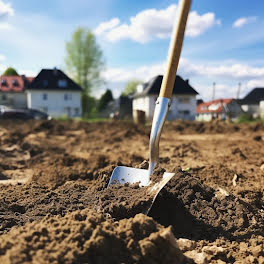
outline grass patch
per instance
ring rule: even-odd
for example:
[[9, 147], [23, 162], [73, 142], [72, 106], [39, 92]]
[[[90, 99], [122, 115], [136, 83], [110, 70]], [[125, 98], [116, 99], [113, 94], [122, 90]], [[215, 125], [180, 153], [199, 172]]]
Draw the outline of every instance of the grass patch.
[[252, 118], [254, 117], [250, 114], [242, 114], [238, 119], [236, 122], [239, 124], [244, 123], [254, 123], [263, 122], [264, 120], [260, 118]]

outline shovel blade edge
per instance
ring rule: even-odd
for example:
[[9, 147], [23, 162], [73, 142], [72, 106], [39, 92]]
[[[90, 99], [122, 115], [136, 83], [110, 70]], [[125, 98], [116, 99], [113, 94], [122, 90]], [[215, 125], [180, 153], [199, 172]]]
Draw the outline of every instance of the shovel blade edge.
[[149, 180], [148, 170], [144, 169], [133, 168], [124, 166], [118, 166], [113, 170], [109, 183], [107, 187], [108, 187], [112, 184], [117, 184], [115, 183], [123, 184], [127, 183], [132, 184], [139, 182], [139, 185], [140, 187], [149, 185], [150, 181]]

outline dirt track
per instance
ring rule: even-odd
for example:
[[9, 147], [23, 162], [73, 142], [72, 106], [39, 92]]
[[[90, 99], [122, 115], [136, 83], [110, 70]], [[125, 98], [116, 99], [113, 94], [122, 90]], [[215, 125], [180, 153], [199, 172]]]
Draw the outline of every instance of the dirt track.
[[148, 158], [148, 148], [150, 127], [138, 127], [130, 123], [115, 122], [101, 123], [61, 122], [54, 121], [36, 122], [0, 122], [1, 143], [0, 156], [0, 263], [119, 263], [189, 263], [234, 263], [264, 263], [264, 199], [263, 195], [264, 183], [264, 124], [239, 125], [217, 122], [211, 123], [173, 122], [166, 125], [163, 131], [160, 147], [160, 168], [176, 174], [159, 196], [148, 217], [139, 214], [149, 203], [149, 197], [145, 196], [145, 191], [134, 186], [105, 189], [113, 169], [116, 165], [139, 166], [144, 167]]

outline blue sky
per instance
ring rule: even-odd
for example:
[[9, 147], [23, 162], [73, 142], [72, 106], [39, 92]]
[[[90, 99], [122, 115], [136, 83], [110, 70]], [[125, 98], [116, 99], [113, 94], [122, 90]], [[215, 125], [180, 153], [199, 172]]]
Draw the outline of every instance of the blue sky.
[[[8, 65], [16, 68], [20, 74], [35, 75], [43, 68], [49, 68], [58, 67], [64, 69], [65, 47], [65, 42], [70, 39], [73, 32], [78, 26], [87, 27], [93, 31], [103, 52], [106, 63], [106, 68], [102, 74], [106, 81], [105, 87], [94, 88], [94, 95], [99, 96], [107, 88], [113, 89], [115, 97], [119, 95], [126, 83], [133, 78], [146, 81], [155, 75], [164, 73], [171, 32], [177, 13], [178, 1], [164, 0], [129, 1], [125, 0], [50, 0], [42, 1], [0, 0], [0, 74]], [[216, 82], [216, 98], [236, 97], [238, 82], [242, 83], [240, 97], [244, 95], [254, 87], [264, 87], [264, 20], [263, 16], [264, 2], [257, 0], [242, 0], [238, 1], [222, 0], [193, 0], [178, 72], [185, 79], [189, 79], [191, 85], [200, 93], [200, 97], [207, 100], [212, 98], [212, 83]]]

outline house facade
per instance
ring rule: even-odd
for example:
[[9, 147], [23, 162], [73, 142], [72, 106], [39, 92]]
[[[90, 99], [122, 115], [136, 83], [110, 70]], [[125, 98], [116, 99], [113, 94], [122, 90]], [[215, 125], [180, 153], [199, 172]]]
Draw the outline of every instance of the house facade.
[[199, 121], [210, 121], [214, 119], [226, 120], [227, 119], [237, 119], [243, 112], [243, 111], [237, 101], [237, 100], [231, 98], [229, 99], [219, 99], [206, 102], [197, 105], [196, 110], [196, 120]]
[[29, 85], [33, 78], [22, 75], [23, 76], [1, 76], [0, 79], [0, 105], [6, 106], [12, 108], [26, 108], [27, 106], [27, 100], [26, 89]]
[[[175, 80], [175, 84], [173, 90], [172, 100], [170, 108], [167, 117], [168, 120], [182, 119], [187, 120], [194, 120], [196, 113], [196, 95], [198, 94], [189, 84], [188, 80], [184, 81], [181, 77], [177, 75]], [[144, 111], [146, 119], [151, 120], [153, 117], [155, 107], [155, 103], [158, 98], [163, 76], [159, 75], [153, 78], [148, 82], [137, 86], [137, 92], [134, 96], [132, 104], [133, 114], [133, 118], [136, 119], [137, 110]]]
[[43, 69], [35, 78], [22, 76], [1, 76], [0, 83], [0, 105], [2, 105], [13, 108], [30, 109], [36, 109], [47, 113], [53, 117], [60, 117], [64, 116], [71, 117], [78, 117], [82, 116], [81, 99], [82, 88], [74, 82], [65, 74], [60, 70], [55, 68], [53, 69]]
[[261, 101], [260, 102], [259, 106], [260, 108], [260, 118], [264, 119], [264, 100], [263, 100]]
[[243, 99], [239, 100], [239, 102], [244, 112], [249, 114], [253, 116], [255, 118], [260, 117], [262, 114], [261, 101], [264, 101], [264, 88], [255, 88], [247, 94]]
[[55, 117], [67, 116], [68, 117], [79, 117], [82, 115], [81, 100], [81, 94], [82, 90], [81, 87], [74, 82], [65, 74], [61, 70], [54, 68], [56, 69], [43, 69], [34, 79], [26, 90], [27, 100], [27, 107], [40, 110], [49, 114], [50, 116]]

